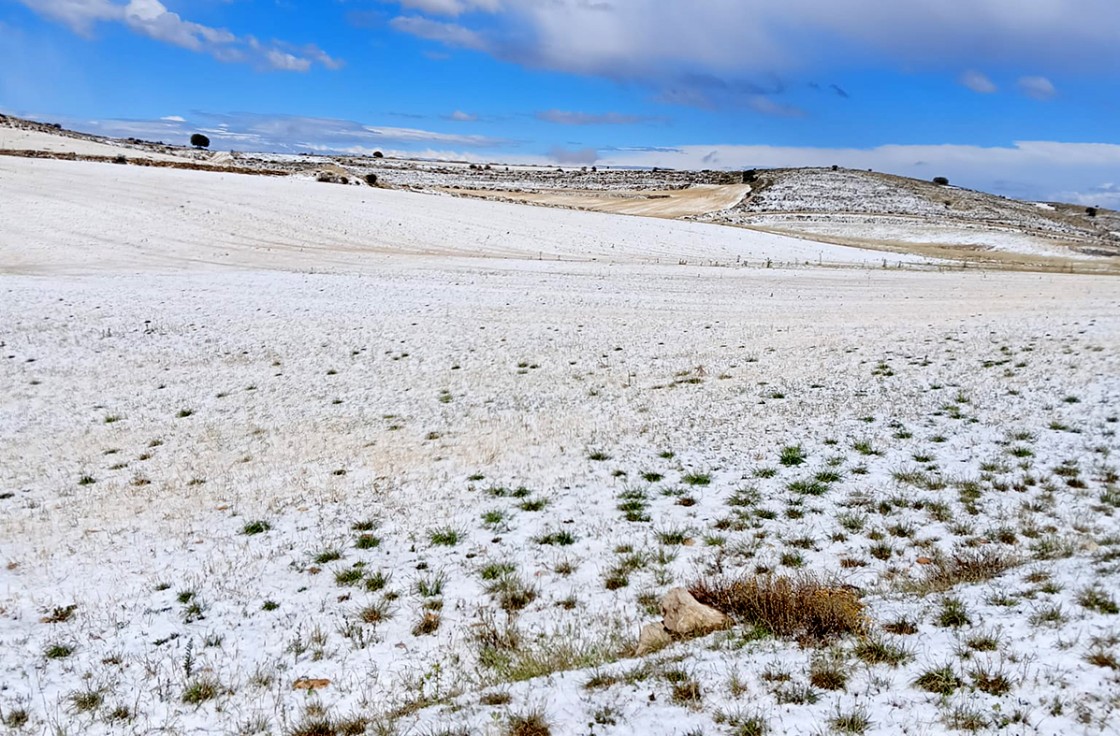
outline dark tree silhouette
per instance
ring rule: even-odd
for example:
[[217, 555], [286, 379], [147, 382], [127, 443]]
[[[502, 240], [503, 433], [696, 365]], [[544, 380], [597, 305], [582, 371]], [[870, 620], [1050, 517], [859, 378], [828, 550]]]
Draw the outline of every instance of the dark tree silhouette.
[[210, 141], [208, 137], [200, 133], [196, 133], [191, 136], [190, 143], [197, 148], [206, 148], [210, 146]]

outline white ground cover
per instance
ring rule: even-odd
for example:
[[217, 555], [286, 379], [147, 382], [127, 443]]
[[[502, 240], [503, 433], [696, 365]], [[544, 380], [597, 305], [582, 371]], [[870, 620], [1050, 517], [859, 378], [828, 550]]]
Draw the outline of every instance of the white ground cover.
[[[368, 733], [506, 734], [513, 717], [538, 710], [554, 734], [713, 734], [858, 732], [927, 734], [959, 729], [1008, 733], [1116, 734], [1120, 635], [1120, 532], [1115, 433], [1120, 395], [1120, 287], [1105, 277], [861, 268], [862, 252], [736, 230], [282, 180], [44, 161], [0, 161], [0, 719], [26, 733], [340, 733], [368, 718]], [[744, 625], [637, 660], [630, 651], [661, 593], [698, 578], [768, 573], [825, 575], [861, 589], [872, 631], [815, 648], [773, 638]], [[1015, 564], [996, 578], [936, 591], [919, 585], [937, 556], [999, 553]], [[916, 684], [924, 673], [947, 665], [950, 694], [934, 694]], [[829, 662], [846, 680], [835, 690], [812, 684]], [[294, 689], [307, 678], [330, 681], [319, 690]], [[533, 260], [540, 249], [566, 258]]]
[[116, 156], [120, 155], [164, 161], [181, 161], [185, 159], [179, 157], [142, 150], [123, 144], [110, 141], [95, 141], [87, 138], [53, 134], [40, 131], [15, 128], [0, 125], [0, 149], [23, 151], [44, 151], [52, 153], [74, 154], [86, 156]]
[[1029, 255], [1054, 256], [1092, 260], [1093, 256], [1082, 254], [1056, 242], [1054, 237], [1028, 233], [1010, 228], [986, 227], [982, 225], [914, 218], [855, 215], [806, 215], [793, 217], [760, 215], [751, 218], [751, 225], [784, 230], [808, 237], [840, 237], [897, 244], [944, 245], [985, 250], [996, 250]]
[[[420, 255], [450, 258], [511, 258], [619, 263], [741, 265], [805, 263], [882, 265], [878, 253], [706, 224], [617, 217], [598, 213], [564, 211], [354, 186], [324, 184], [298, 177], [263, 177], [89, 163], [8, 158], [0, 160], [0, 235], [7, 270], [85, 273], [91, 269], [128, 270], [191, 266], [313, 269], [319, 271], [376, 271], [397, 256]], [[917, 256], [890, 257], [889, 264], [929, 262]]]

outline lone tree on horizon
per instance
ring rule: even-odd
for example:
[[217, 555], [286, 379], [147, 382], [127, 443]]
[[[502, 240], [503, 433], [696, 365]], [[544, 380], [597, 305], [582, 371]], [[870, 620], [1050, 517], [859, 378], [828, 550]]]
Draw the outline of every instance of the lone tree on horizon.
[[199, 133], [194, 133], [190, 139], [190, 144], [197, 148], [206, 148], [210, 146], [210, 141], [208, 137]]

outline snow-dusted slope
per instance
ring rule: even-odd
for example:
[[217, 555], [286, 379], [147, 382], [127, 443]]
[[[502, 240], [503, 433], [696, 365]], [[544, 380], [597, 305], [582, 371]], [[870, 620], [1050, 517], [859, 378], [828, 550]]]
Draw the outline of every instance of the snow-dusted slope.
[[[879, 255], [858, 249], [710, 225], [559, 210], [353, 186], [323, 184], [304, 177], [278, 178], [34, 159], [0, 158], [0, 268], [13, 271], [192, 268], [227, 266], [304, 270], [375, 269], [388, 257], [405, 255], [445, 258], [559, 259], [675, 264], [679, 262], [723, 264], [813, 262], [844, 264], [880, 263]], [[919, 263], [923, 258], [891, 258]]]

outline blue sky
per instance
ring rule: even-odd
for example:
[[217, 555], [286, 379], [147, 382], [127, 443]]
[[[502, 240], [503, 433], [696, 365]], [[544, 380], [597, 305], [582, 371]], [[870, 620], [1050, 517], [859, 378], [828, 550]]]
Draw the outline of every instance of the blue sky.
[[181, 142], [197, 129], [209, 133], [216, 149], [297, 151], [368, 151], [489, 161], [703, 168], [841, 164], [927, 178], [944, 174], [957, 183], [1015, 196], [1120, 205], [1120, 2], [1102, 0], [504, 0], [0, 0], [0, 110], [63, 122], [76, 129]]

